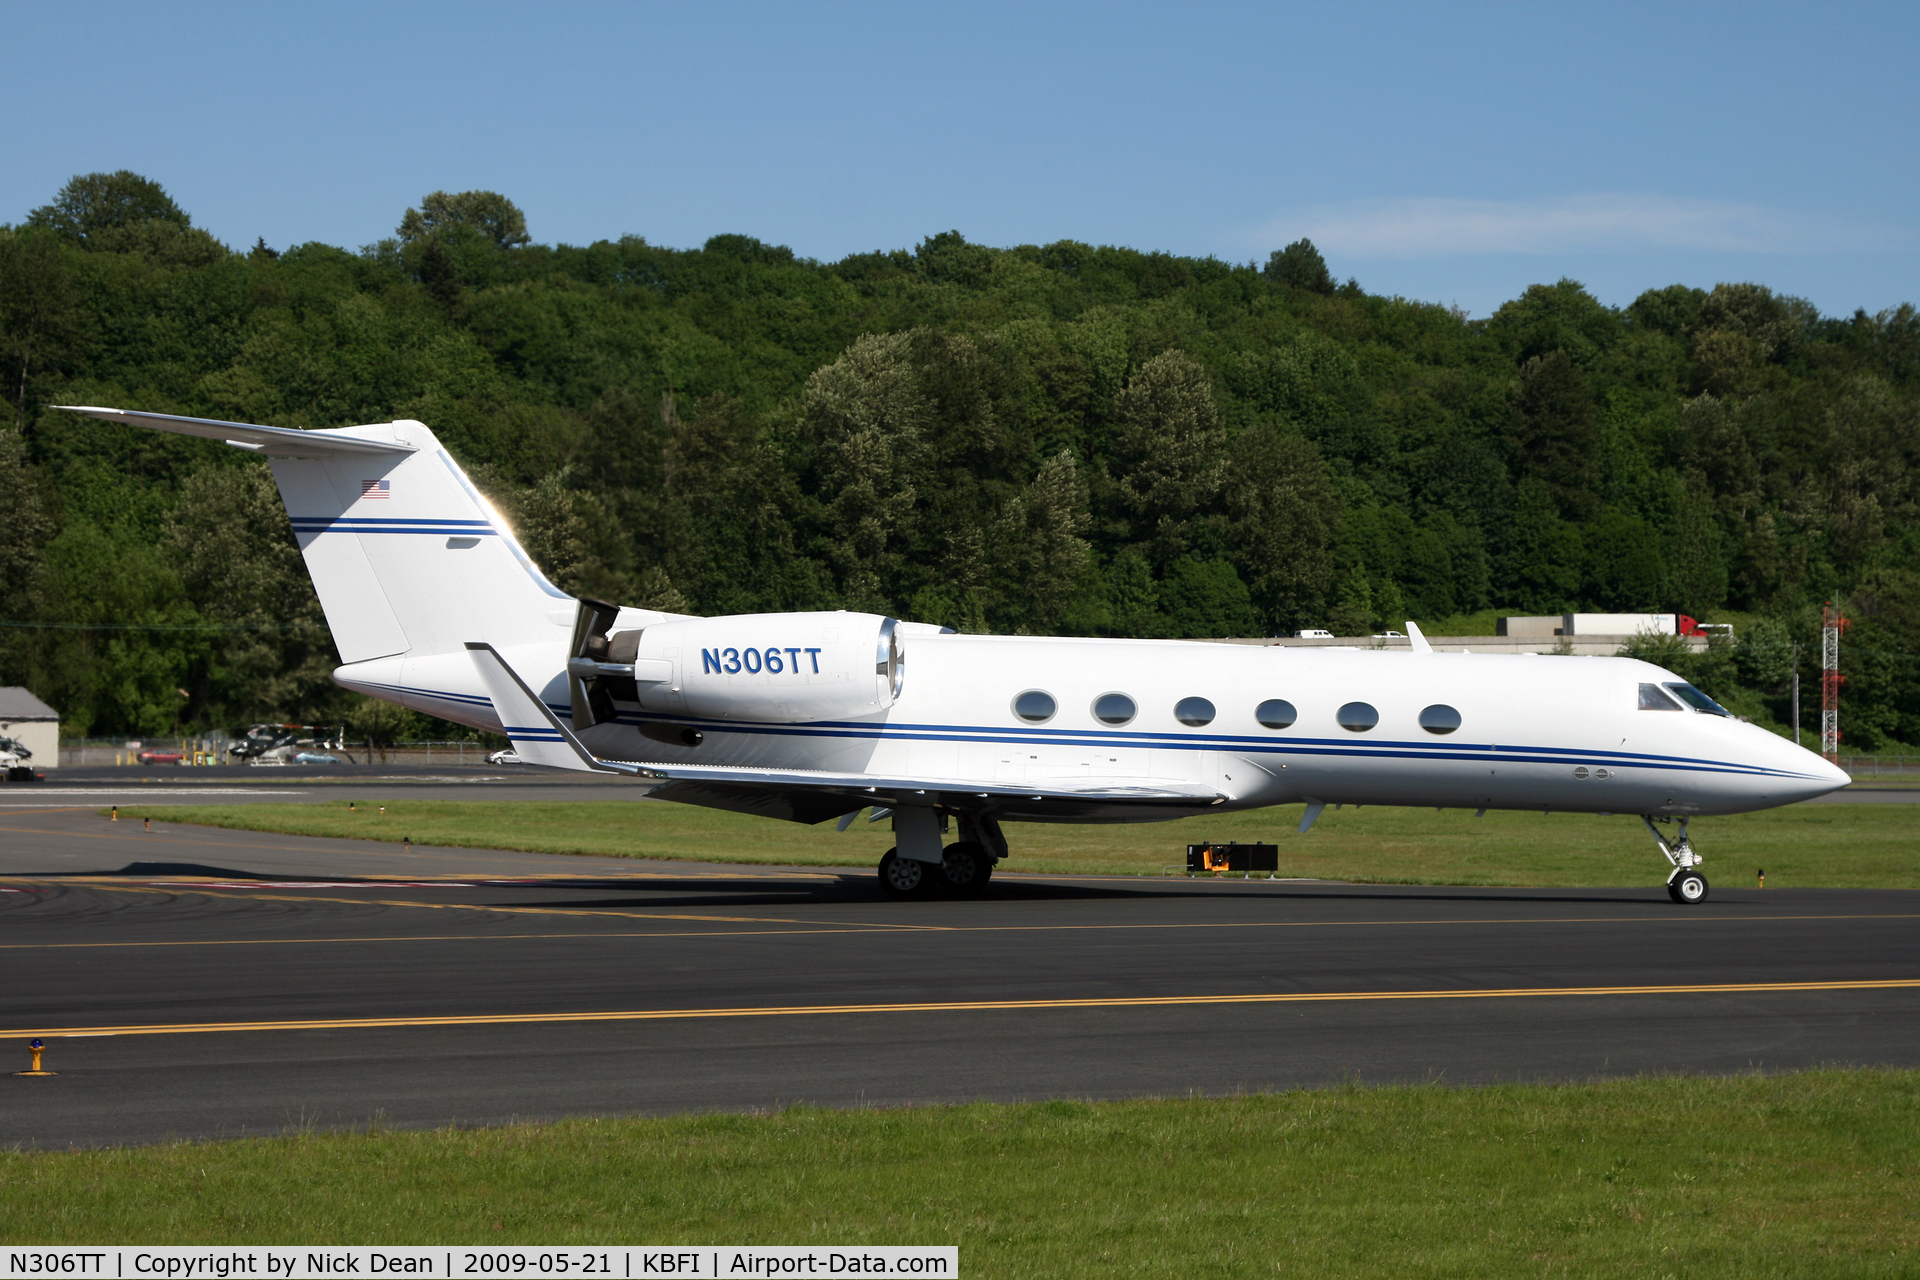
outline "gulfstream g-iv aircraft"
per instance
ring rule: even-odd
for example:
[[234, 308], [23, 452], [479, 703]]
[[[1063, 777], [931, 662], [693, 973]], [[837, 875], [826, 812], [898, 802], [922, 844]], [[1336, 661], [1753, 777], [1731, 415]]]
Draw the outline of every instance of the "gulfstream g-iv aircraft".
[[630, 776], [657, 798], [809, 823], [890, 813], [898, 843], [878, 867], [888, 893], [979, 892], [1008, 851], [1006, 821], [1129, 823], [1302, 802], [1305, 833], [1329, 803], [1639, 814], [1669, 865], [1668, 890], [1677, 902], [1700, 902], [1709, 890], [1686, 830], [1690, 817], [1775, 807], [1836, 790], [1849, 778], [1822, 758], [1734, 717], [1673, 673], [1638, 660], [1434, 653], [1411, 622], [1412, 652], [1281, 648], [1174, 641], [981, 636], [846, 610], [698, 618], [571, 597], [550, 583], [426, 425], [408, 420], [311, 432], [81, 406], [91, 416], [220, 441], [268, 457], [342, 661], [333, 678], [345, 688], [507, 737], [526, 762]]

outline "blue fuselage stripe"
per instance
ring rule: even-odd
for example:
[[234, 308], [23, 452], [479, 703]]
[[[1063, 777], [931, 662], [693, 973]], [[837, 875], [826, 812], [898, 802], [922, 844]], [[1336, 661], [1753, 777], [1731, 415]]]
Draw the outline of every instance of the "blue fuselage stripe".
[[[1057, 736], [1010, 735], [1003, 730], [949, 726], [861, 726], [835, 721], [799, 726], [755, 724], [687, 717], [651, 717], [621, 712], [613, 722], [633, 726], [653, 722], [693, 725], [715, 732], [765, 736], [1042, 746], [1069, 745], [1115, 749], [1226, 750], [1252, 754], [1337, 758], [1425, 760], [1478, 763], [1532, 763], [1656, 769], [1677, 772], [1705, 772], [1802, 780], [1812, 775], [1766, 767], [1700, 758], [1657, 756], [1568, 747], [1555, 748], [1468, 744], [1432, 745], [1415, 742], [1384, 742], [1366, 745], [1331, 739], [1267, 739], [1236, 735], [1158, 735], [1135, 733], [1119, 737], [1098, 735], [1096, 731], [1050, 731]], [[568, 704], [548, 704], [558, 715], [571, 719]]]
[[[1803, 773], [1724, 761], [1577, 748], [1467, 743], [1433, 744], [1397, 741], [1362, 744], [1335, 739], [1285, 739], [1232, 735], [1124, 733], [1072, 730], [1005, 731], [988, 727], [941, 725], [864, 725], [848, 722], [821, 722], [805, 725], [748, 724], [684, 716], [664, 717], [619, 713], [613, 722], [626, 727], [655, 722], [698, 726], [715, 732], [781, 737], [967, 743], [988, 745], [1105, 747], [1110, 749], [1225, 750], [1254, 754], [1302, 757], [1423, 760], [1478, 763], [1532, 763], [1656, 769], [1675, 772], [1707, 772], [1786, 779], [1811, 778]], [[367, 682], [355, 682], [400, 693], [489, 708], [490, 698]], [[562, 736], [547, 727], [506, 727], [507, 735], [542, 741], [563, 741]], [[572, 719], [569, 703], [548, 703], [559, 718]]]

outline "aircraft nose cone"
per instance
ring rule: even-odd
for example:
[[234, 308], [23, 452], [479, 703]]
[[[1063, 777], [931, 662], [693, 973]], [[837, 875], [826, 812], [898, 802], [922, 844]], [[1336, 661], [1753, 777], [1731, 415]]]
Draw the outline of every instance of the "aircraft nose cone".
[[1850, 785], [1852, 781], [1850, 775], [1828, 760], [1811, 752], [1801, 751], [1796, 771], [1804, 776], [1804, 781], [1798, 781], [1790, 789], [1797, 793], [1797, 798], [1803, 800], [1827, 794]]

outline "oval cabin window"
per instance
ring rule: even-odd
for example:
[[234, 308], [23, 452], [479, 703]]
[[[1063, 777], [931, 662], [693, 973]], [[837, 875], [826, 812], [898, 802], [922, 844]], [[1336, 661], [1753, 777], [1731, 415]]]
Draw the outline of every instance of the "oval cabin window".
[[1261, 726], [1270, 730], [1283, 730], [1292, 726], [1297, 720], [1297, 710], [1291, 702], [1281, 699], [1271, 699], [1262, 702], [1256, 709], [1256, 719]]
[[1336, 715], [1337, 723], [1344, 729], [1354, 732], [1363, 732], [1373, 728], [1379, 723], [1379, 713], [1372, 705], [1364, 702], [1351, 702], [1340, 707]]
[[1039, 690], [1029, 690], [1018, 695], [1012, 704], [1014, 712], [1019, 719], [1028, 723], [1042, 723], [1052, 718], [1058, 706], [1052, 695]]
[[1119, 726], [1130, 722], [1136, 715], [1136, 704], [1132, 698], [1122, 693], [1107, 693], [1095, 700], [1092, 710], [1096, 719], [1109, 726]]
[[1419, 716], [1419, 725], [1432, 734], [1449, 734], [1457, 730], [1462, 722], [1460, 714], [1455, 708], [1442, 704], [1434, 704], [1423, 709]]
[[1175, 717], [1181, 724], [1191, 727], [1200, 727], [1210, 724], [1216, 716], [1216, 708], [1209, 700], [1197, 697], [1189, 697], [1179, 701], [1174, 710]]

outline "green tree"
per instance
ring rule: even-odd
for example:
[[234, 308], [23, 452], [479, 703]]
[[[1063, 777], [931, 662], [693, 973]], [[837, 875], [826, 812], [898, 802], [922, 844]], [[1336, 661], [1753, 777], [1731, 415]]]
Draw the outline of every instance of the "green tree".
[[1113, 633], [1123, 637], [1149, 638], [1167, 636], [1171, 624], [1160, 608], [1160, 591], [1147, 560], [1135, 547], [1122, 548], [1107, 567], [1106, 575]]
[[1670, 533], [1667, 539], [1668, 595], [1677, 609], [1698, 616], [1706, 616], [1725, 602], [1728, 591], [1729, 576], [1723, 536], [1714, 516], [1710, 497], [1698, 480], [1690, 484], [1675, 484], [1669, 516]]
[[87, 353], [89, 329], [81, 292], [63, 257], [58, 243], [48, 235], [0, 230], [0, 359], [7, 396], [14, 408], [16, 425], [25, 426], [29, 401], [47, 381], [78, 368]]
[[1595, 368], [1624, 332], [1620, 316], [1591, 296], [1579, 282], [1565, 277], [1552, 285], [1530, 285], [1520, 297], [1502, 305], [1486, 323], [1485, 336], [1519, 365], [1552, 352], [1561, 352], [1582, 371]]
[[183, 683], [192, 691], [197, 714], [213, 726], [234, 727], [262, 720], [304, 717], [332, 703], [337, 692], [329, 677], [339, 661], [269, 467], [260, 461], [234, 466], [215, 456], [186, 476], [161, 537], [185, 596], [198, 603], [203, 616], [213, 625], [200, 659], [190, 667]]
[[1319, 452], [1309, 441], [1263, 421], [1245, 429], [1234, 443], [1223, 492], [1234, 550], [1234, 562], [1266, 629], [1275, 635], [1317, 623], [1333, 580], [1332, 546], [1342, 511]]
[[438, 237], [425, 241], [419, 256], [418, 277], [428, 293], [445, 311], [450, 319], [459, 319], [464, 311], [465, 290], [458, 265], [444, 243]]
[[1544, 483], [1563, 516], [1576, 520], [1592, 514], [1596, 505], [1598, 414], [1586, 379], [1564, 351], [1554, 350], [1526, 360], [1508, 393], [1512, 410], [1510, 441], [1516, 472]]
[[346, 714], [345, 723], [351, 734], [367, 744], [369, 750], [379, 755], [381, 763], [386, 763], [388, 750], [399, 742], [415, 738], [420, 725], [426, 718], [393, 703], [362, 696], [355, 699]]
[[1841, 697], [1841, 725], [1848, 748], [1876, 750], [1893, 743], [1920, 743], [1920, 646], [1913, 642], [1920, 633], [1920, 574], [1904, 566], [1872, 570], [1849, 596], [1846, 611], [1854, 623], [1841, 646], [1841, 668], [1848, 678]]
[[821, 546], [824, 559], [836, 569], [846, 607], [884, 612], [891, 607], [891, 591], [907, 575], [906, 554], [917, 524], [918, 480], [933, 408], [914, 366], [911, 333], [861, 336], [840, 358], [807, 379], [802, 430], [817, 459], [817, 494], [827, 521]]
[[167, 559], [144, 529], [107, 529], [86, 520], [72, 520], [45, 547], [37, 597], [31, 601], [29, 616], [47, 628], [36, 633], [33, 651], [26, 656], [21, 680], [62, 711], [63, 728], [83, 734], [128, 733], [151, 735], [167, 733], [178, 723], [182, 704], [177, 692], [195, 664], [203, 661], [211, 637]]
[[1154, 534], [1156, 556], [1170, 562], [1190, 546], [1194, 520], [1217, 493], [1224, 478], [1225, 438], [1208, 371], [1184, 351], [1167, 350], [1143, 364], [1116, 399], [1117, 424], [1109, 456], [1119, 504], [1129, 517]]
[[1356, 561], [1348, 567], [1340, 581], [1331, 607], [1327, 610], [1325, 626], [1339, 636], [1358, 636], [1370, 634], [1375, 616], [1372, 585], [1363, 563]]
[[1334, 294], [1334, 281], [1322, 256], [1309, 239], [1302, 238], [1270, 254], [1263, 273], [1277, 284], [1325, 295]]
[[477, 233], [497, 249], [511, 249], [531, 242], [523, 213], [512, 201], [495, 192], [477, 190], [455, 193], [435, 191], [425, 197], [418, 208], [408, 207], [396, 233], [403, 244], [422, 242], [455, 228], [464, 228]]
[[1012, 534], [1019, 546], [1020, 581], [1026, 598], [1025, 614], [1028, 629], [1037, 634], [1057, 633], [1087, 564], [1089, 545], [1083, 535], [1090, 522], [1087, 485], [1072, 454], [1064, 449], [1048, 460], [1009, 511]]
[[61, 189], [52, 203], [34, 210], [25, 221], [30, 226], [42, 227], [88, 247], [101, 247], [103, 232], [123, 230], [148, 221], [167, 222], [185, 230], [192, 222], [159, 184], [125, 169], [110, 173], [93, 173], [75, 176]]
[[[625, 563], [630, 545], [617, 535], [606, 503], [595, 493], [577, 487], [574, 467], [566, 466], [545, 475], [530, 487], [503, 486], [492, 477], [487, 484], [496, 503], [507, 512], [522, 546], [554, 585], [571, 594], [611, 600], [633, 595], [640, 586]], [[685, 598], [673, 590], [662, 569], [646, 582], [653, 596], [685, 605]]]
[[78, 175], [65, 186], [52, 204], [37, 209], [27, 218], [27, 227], [44, 229], [89, 251], [137, 255], [159, 264], [184, 267], [205, 267], [228, 258], [228, 251], [208, 233], [191, 225], [191, 220], [156, 183], [125, 170], [109, 174]]
[[1669, 575], [1660, 532], [1648, 521], [1616, 511], [1605, 511], [1584, 528], [1585, 567], [1583, 592], [1587, 600], [1600, 612], [1659, 612], [1669, 589]]
[[1679, 284], [1659, 289], [1649, 290], [1639, 296], [1627, 309], [1628, 318], [1635, 325], [1675, 337], [1684, 337], [1698, 326], [1707, 295], [1704, 290]]
[[1585, 546], [1577, 528], [1561, 518], [1551, 491], [1537, 478], [1526, 478], [1516, 488], [1516, 500], [1510, 520], [1498, 531], [1499, 545], [1493, 561], [1494, 595], [1526, 615], [1566, 612], [1575, 608], [1581, 588]]
[[1775, 618], [1763, 616], [1751, 620], [1737, 639], [1735, 662], [1742, 681], [1755, 689], [1776, 691], [1785, 687], [1791, 679], [1796, 659], [1795, 648], [1787, 624]]
[[1184, 556], [1171, 565], [1160, 589], [1160, 604], [1169, 619], [1172, 635], [1188, 638], [1244, 637], [1260, 634], [1261, 626], [1246, 586], [1240, 579], [1231, 564], [1224, 560], [1200, 561]]
[[[17, 430], [0, 424], [0, 514], [0, 593], [0, 601], [5, 601], [5, 620], [26, 622], [30, 603], [39, 595], [44, 565], [43, 548], [58, 530], [53, 495], [44, 477], [29, 462], [25, 443]], [[0, 628], [0, 669], [17, 671], [24, 669], [35, 639], [30, 631]]]

